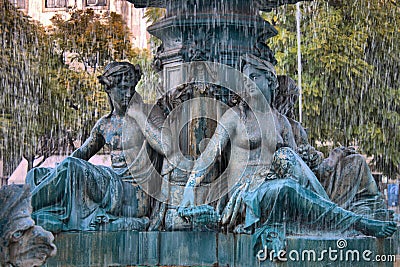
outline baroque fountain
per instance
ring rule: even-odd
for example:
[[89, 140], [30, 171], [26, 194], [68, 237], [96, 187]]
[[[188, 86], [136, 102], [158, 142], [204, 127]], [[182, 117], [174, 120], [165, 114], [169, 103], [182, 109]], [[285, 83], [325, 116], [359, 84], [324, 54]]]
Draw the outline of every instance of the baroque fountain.
[[[163, 41], [153, 61], [160, 78], [157, 87], [157, 104], [146, 104], [134, 89], [142, 75], [140, 67], [124, 62], [111, 62], [99, 79], [109, 97], [111, 112], [96, 123], [88, 140], [54, 169], [35, 168], [26, 175], [32, 196], [32, 217], [38, 225], [55, 234], [59, 254], [47, 262], [48, 266], [130, 266], [135, 265], [200, 266], [255, 266], [296, 265], [325, 266], [331, 258], [309, 253], [313, 249], [320, 247], [335, 251], [333, 256], [348, 257], [347, 251], [373, 251], [383, 254], [393, 253], [394, 240], [383, 238], [392, 236], [397, 228], [390, 211], [385, 209], [384, 203], [364, 159], [351, 148], [343, 147], [334, 149], [325, 160], [308, 142], [306, 133], [300, 124], [288, 115], [294, 104], [290, 95], [297, 96], [298, 90], [291, 77], [275, 75], [276, 58], [264, 41], [278, 34], [276, 29], [258, 15], [260, 11], [270, 11], [282, 4], [293, 4], [298, 1], [267, 1], [263, 0], [235, 1], [200, 0], [142, 1], [131, 0], [136, 8], [159, 7], [167, 9], [165, 18], [147, 28], [149, 32]], [[103, 147], [108, 147], [111, 152], [112, 168], [92, 165], [86, 161]], [[341, 177], [333, 182], [332, 172], [340, 168]], [[354, 266], [354, 261], [343, 261], [340, 266]], [[365, 265], [366, 257], [355, 263]]]

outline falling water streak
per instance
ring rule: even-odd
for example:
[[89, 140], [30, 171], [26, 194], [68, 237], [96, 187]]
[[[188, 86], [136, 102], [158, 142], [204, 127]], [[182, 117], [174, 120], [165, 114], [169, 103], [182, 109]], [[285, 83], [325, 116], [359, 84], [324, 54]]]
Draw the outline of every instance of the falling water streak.
[[301, 19], [300, 2], [296, 3], [296, 19], [297, 39], [297, 48], [298, 68], [298, 79], [299, 99], [299, 122], [302, 123], [302, 88], [301, 84], [302, 82], [302, 78], [301, 74], [302, 74], [301, 54], [301, 38], [300, 21]]

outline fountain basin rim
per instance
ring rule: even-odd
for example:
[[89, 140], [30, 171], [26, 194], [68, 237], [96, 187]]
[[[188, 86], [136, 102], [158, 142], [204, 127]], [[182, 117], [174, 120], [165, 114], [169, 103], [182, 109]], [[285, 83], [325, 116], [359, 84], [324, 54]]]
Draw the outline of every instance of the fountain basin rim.
[[[289, 4], [296, 4], [297, 2], [306, 1], [312, 1], [310, 0], [259, 0], [255, 0], [254, 2], [257, 6], [259, 10], [269, 12], [274, 8], [276, 8], [282, 5]], [[167, 1], [159, 0], [126, 0], [129, 2], [133, 4], [134, 4], [135, 8], [144, 8], [151, 7], [166, 8], [167, 6]]]
[[238, 28], [244, 28], [249, 29], [256, 28], [262, 28], [264, 27], [268, 29], [268, 32], [265, 32], [266, 38], [269, 38], [277, 35], [278, 31], [267, 21], [264, 20], [257, 16], [246, 15], [236, 14], [216, 14], [198, 13], [200, 14], [185, 16], [187, 15], [179, 15], [168, 17], [157, 22], [151, 25], [147, 28], [150, 33], [156, 32], [162, 28], [175, 27], [181, 27], [197, 25], [195, 27], [206, 26], [223, 27], [228, 26], [232, 26]]

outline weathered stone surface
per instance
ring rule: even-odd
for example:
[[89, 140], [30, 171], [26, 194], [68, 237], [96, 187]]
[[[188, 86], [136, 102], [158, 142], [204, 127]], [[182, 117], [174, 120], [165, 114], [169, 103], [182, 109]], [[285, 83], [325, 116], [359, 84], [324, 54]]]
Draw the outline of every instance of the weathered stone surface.
[[139, 235], [139, 263], [143, 265], [156, 265], [159, 263], [160, 253], [160, 232], [154, 231], [156, 232], [140, 232]]
[[[292, 266], [364, 266], [393, 266], [394, 256], [398, 252], [399, 236], [388, 239], [379, 239], [368, 237], [353, 237], [343, 238], [336, 236], [325, 238], [313, 236], [291, 236], [287, 237], [286, 257], [288, 261], [272, 261], [268, 259], [258, 262], [252, 243], [250, 235], [219, 234], [208, 232], [140, 232], [122, 231], [120, 232], [109, 232], [63, 233], [56, 236], [56, 242], [59, 252], [56, 257], [49, 260], [46, 266], [50, 267], [57, 266], [132, 266], [154, 266], [163, 265], [172, 266], [176, 265], [181, 266], [232, 266], [238, 267], [261, 266], [287, 267]], [[388, 262], [378, 262], [374, 259], [376, 255], [387, 258]], [[372, 260], [367, 261], [361, 257], [365, 251], [371, 251], [370, 255], [364, 254]], [[299, 261], [291, 260], [296, 257], [296, 253], [291, 251], [297, 251], [299, 255]], [[314, 260], [311, 251], [315, 251], [316, 255]], [[322, 250], [326, 250], [323, 257], [321, 257]], [[356, 250], [359, 255], [359, 261], [356, 257]], [[332, 253], [329, 259], [329, 249]], [[337, 247], [346, 244], [343, 248]]]
[[190, 266], [194, 265], [211, 266], [217, 262], [216, 245], [216, 233], [204, 232], [160, 232], [160, 265], [179, 265]]
[[46, 266], [80, 266], [84, 267], [93, 266], [115, 266], [134, 265], [139, 263], [139, 232], [127, 231], [120, 231], [118, 232], [77, 232], [73, 233], [71, 232], [59, 234], [56, 237], [56, 243], [61, 246], [56, 257], [49, 261]]

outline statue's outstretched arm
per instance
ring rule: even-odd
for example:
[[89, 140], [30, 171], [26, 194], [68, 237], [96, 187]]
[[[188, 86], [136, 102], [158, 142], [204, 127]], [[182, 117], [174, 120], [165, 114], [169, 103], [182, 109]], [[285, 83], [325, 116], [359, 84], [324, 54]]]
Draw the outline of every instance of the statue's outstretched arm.
[[100, 134], [98, 130], [102, 120], [101, 118], [96, 124], [92, 130], [90, 136], [84, 143], [81, 147], [75, 150], [71, 155], [73, 157], [79, 158], [84, 160], [88, 160], [93, 156], [104, 146], [105, 142], [104, 137]]
[[205, 177], [210, 167], [212, 167], [218, 156], [221, 153], [232, 136], [235, 134], [236, 124], [239, 119], [239, 115], [232, 109], [229, 109], [221, 118], [216, 129], [205, 150], [196, 161], [193, 168], [188, 180], [186, 184], [183, 200], [180, 206], [183, 207], [194, 204], [194, 197], [193, 190], [196, 186], [200, 184]]

